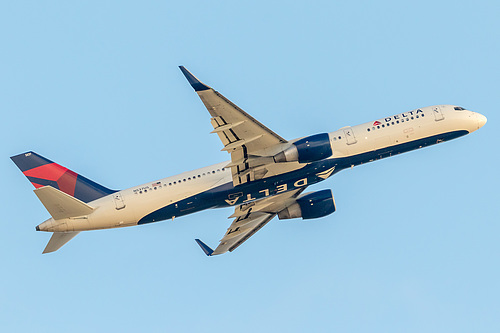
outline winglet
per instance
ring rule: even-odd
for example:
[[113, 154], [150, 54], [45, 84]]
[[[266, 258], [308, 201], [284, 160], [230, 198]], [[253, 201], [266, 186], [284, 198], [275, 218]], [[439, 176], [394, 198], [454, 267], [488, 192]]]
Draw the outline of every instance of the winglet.
[[211, 256], [213, 252], [213, 250], [199, 239], [194, 239], [201, 248], [207, 256]]
[[199, 80], [190, 72], [183, 66], [179, 66], [180, 69], [184, 75], [195, 91], [201, 91], [210, 89], [211, 88], [204, 84]]

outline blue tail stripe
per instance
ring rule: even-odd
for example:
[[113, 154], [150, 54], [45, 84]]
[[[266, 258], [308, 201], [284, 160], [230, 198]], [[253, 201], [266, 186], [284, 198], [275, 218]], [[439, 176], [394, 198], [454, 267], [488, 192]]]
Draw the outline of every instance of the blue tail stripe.
[[87, 203], [113, 193], [117, 192], [117, 190], [112, 190], [90, 180], [84, 176], [78, 175], [74, 194], [75, 197]]
[[14, 156], [10, 157], [16, 165], [23, 172], [44, 165], [49, 164], [53, 162], [31, 151]]
[[59, 189], [59, 186], [56, 181], [53, 181], [39, 178], [31, 177], [27, 177], [27, 178], [31, 183], [35, 183], [44, 186], [51, 186], [57, 189]]

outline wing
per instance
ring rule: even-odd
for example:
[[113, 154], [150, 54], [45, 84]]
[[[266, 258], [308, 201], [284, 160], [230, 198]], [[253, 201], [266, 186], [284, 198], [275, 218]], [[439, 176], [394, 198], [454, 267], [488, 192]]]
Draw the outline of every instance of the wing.
[[262, 199], [248, 204], [237, 206], [233, 215], [229, 216], [235, 218], [217, 247], [214, 251], [200, 240], [196, 239], [197, 243], [208, 256], [222, 254], [228, 251], [233, 251], [252, 236], [276, 216], [280, 212], [295, 202], [296, 197], [305, 190], [306, 187]]
[[200, 81], [184, 67], [180, 66], [182, 72], [197, 93], [212, 117], [211, 122], [214, 129], [211, 133], [217, 133], [224, 146], [223, 151], [228, 151], [231, 155], [231, 163], [226, 167], [231, 167], [234, 185], [238, 185], [256, 179], [260, 179], [265, 176], [266, 170], [262, 166], [266, 164], [274, 162], [272, 157], [264, 157], [263, 151], [271, 147], [282, 144], [287, 143], [287, 141], [265, 126], [241, 109], [218, 92]]

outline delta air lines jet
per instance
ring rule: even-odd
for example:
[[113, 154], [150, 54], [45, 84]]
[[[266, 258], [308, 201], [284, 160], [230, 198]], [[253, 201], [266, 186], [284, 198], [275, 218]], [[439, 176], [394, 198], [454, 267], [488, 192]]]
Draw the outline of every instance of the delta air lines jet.
[[230, 155], [230, 161], [206, 167], [119, 191], [104, 187], [82, 176], [33, 152], [24, 153], [11, 158], [36, 189], [35, 193], [52, 217], [36, 227], [38, 231], [54, 232], [43, 253], [56, 251], [81, 231], [133, 226], [172, 219], [210, 208], [232, 207], [234, 211], [230, 217], [233, 221], [214, 251], [199, 239], [195, 240], [207, 256], [212, 256], [235, 250], [276, 216], [280, 219], [314, 219], [330, 215], [337, 209], [330, 189], [305, 193], [308, 186], [325, 180], [341, 170], [460, 137], [475, 131], [486, 123], [486, 116], [454, 105], [439, 105], [420, 108], [351, 127], [347, 126], [333, 132], [316, 134], [288, 141], [265, 126], [213, 89], [203, 83], [182, 66], [181, 70], [210, 113], [213, 131], [221, 140], [223, 147]]

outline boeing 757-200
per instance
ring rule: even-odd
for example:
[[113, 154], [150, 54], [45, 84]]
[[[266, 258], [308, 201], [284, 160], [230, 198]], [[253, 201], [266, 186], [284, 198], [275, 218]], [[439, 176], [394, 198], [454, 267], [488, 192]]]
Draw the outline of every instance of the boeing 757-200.
[[460, 137], [481, 128], [486, 122], [486, 116], [454, 105], [439, 105], [420, 108], [351, 127], [347, 126], [333, 132], [316, 134], [288, 141], [268, 128], [213, 89], [200, 81], [181, 65], [181, 70], [210, 113], [212, 127], [224, 146], [222, 150], [230, 153], [231, 161], [217, 164], [119, 191], [102, 186], [33, 152], [16, 155], [11, 158], [35, 187], [35, 193], [52, 217], [35, 227], [39, 231], [54, 232], [43, 253], [56, 251], [81, 231], [132, 226], [172, 219], [210, 208], [232, 207], [234, 219], [214, 251], [197, 238], [197, 243], [208, 256], [218, 255], [236, 249], [276, 216], [280, 219], [314, 219], [330, 215], [337, 209], [330, 189], [305, 193], [307, 186], [323, 181], [341, 170]]

